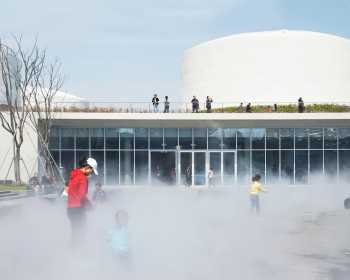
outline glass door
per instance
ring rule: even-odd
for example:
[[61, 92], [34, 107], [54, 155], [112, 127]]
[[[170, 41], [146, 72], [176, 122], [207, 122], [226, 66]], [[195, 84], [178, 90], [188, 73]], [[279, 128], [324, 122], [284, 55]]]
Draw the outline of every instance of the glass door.
[[236, 181], [236, 153], [234, 152], [223, 152], [223, 184], [227, 186], [229, 186], [233, 185]]
[[212, 183], [214, 186], [223, 184], [222, 183], [222, 153], [220, 152], [209, 152], [209, 164], [208, 169], [210, 169], [211, 168], [213, 172], [213, 181]]
[[205, 185], [206, 183], [206, 152], [194, 152], [194, 173], [193, 184], [196, 185]]
[[192, 185], [192, 169], [193, 171], [192, 162], [192, 152], [181, 152], [180, 155], [180, 183], [181, 185], [190, 186]]

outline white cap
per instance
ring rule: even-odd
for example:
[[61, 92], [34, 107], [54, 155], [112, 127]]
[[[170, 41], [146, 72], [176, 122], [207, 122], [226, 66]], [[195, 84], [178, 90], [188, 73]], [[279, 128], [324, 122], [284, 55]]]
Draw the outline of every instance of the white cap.
[[94, 173], [96, 174], [94, 175], [98, 175], [97, 166], [97, 162], [96, 160], [92, 158], [88, 158], [87, 160], [87, 164], [92, 168]]

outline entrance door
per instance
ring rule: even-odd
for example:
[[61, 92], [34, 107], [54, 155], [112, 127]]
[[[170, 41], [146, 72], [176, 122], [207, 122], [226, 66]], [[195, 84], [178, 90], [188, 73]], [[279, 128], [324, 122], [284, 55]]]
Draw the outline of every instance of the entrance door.
[[223, 184], [228, 186], [233, 185], [236, 181], [236, 153], [234, 152], [223, 152]]
[[188, 186], [192, 185], [192, 172], [193, 168], [192, 163], [192, 157], [193, 153], [191, 152], [181, 152], [180, 155], [180, 171], [181, 169], [180, 176], [180, 184], [182, 184]]
[[207, 168], [211, 168], [213, 172], [213, 185], [221, 185], [222, 183], [222, 153], [220, 152], [209, 152], [209, 167]]
[[196, 185], [205, 185], [206, 183], [206, 153], [204, 152], [194, 152], [194, 175], [193, 184]]
[[162, 185], [176, 185], [176, 171], [175, 152], [151, 152], [151, 184]]

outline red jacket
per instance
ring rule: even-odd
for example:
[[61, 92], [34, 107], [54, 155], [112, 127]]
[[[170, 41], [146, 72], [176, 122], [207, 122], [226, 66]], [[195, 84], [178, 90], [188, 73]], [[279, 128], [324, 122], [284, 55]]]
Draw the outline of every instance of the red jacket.
[[68, 185], [68, 208], [76, 208], [85, 207], [89, 206], [90, 203], [87, 197], [88, 189], [88, 179], [86, 175], [79, 169], [75, 169], [71, 171], [70, 179]]

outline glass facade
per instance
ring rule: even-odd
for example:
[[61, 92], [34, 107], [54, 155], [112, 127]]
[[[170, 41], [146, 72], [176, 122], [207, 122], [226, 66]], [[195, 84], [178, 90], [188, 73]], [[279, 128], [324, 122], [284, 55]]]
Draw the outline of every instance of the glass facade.
[[54, 159], [66, 178], [72, 168], [77, 167], [81, 158], [91, 156], [97, 159], [99, 167], [100, 180], [106, 184], [114, 185], [169, 184], [173, 185], [182, 184], [202, 185], [207, 184], [207, 174], [210, 167], [214, 171], [214, 185], [230, 185], [249, 182], [253, 175], [259, 173], [266, 184], [282, 182], [290, 184], [307, 184], [316, 181], [322, 176], [329, 178], [350, 178], [350, 128], [75, 128], [53, 127], [51, 130], [49, 147]]

